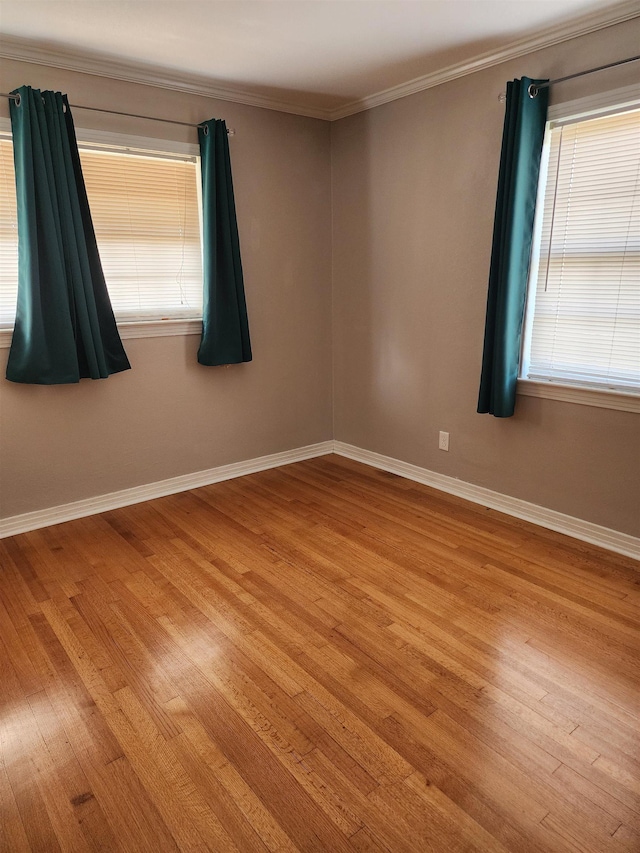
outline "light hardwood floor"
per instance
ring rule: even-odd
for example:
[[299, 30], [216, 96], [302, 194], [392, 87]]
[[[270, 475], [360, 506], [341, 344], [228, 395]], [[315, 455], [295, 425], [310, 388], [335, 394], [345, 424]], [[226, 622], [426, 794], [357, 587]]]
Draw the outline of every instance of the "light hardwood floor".
[[277, 851], [435, 851], [581, 851], [640, 851], [640, 581], [639, 564], [336, 456], [324, 457], [0, 541], [1, 851], [9, 851]]

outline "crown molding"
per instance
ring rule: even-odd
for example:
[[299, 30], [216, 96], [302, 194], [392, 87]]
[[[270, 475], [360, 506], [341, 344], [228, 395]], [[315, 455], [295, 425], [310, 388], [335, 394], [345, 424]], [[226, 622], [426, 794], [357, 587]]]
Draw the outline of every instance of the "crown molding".
[[466, 61], [454, 64], [427, 75], [421, 76], [330, 111], [329, 120], [334, 121], [454, 80], [545, 48], [636, 18], [640, 18], [640, 7], [637, 0], [627, 1], [573, 20], [563, 25], [552, 27], [539, 32], [535, 35], [509, 44], [498, 50], [489, 51]]
[[488, 51], [469, 60], [452, 65], [333, 109], [314, 107], [294, 101], [262, 95], [232, 84], [221, 84], [210, 78], [146, 64], [114, 59], [89, 52], [48, 45], [4, 34], [0, 42], [0, 57], [156, 87], [324, 120], [334, 121], [448, 82], [545, 48], [636, 18], [640, 17], [638, 0], [627, 1], [539, 32], [533, 36], [513, 42], [497, 50]]
[[0, 57], [118, 80], [161, 88], [293, 114], [326, 120], [330, 119], [330, 110], [261, 95], [231, 84], [221, 84], [208, 77], [141, 63], [110, 58], [90, 52], [49, 45], [13, 36], [3, 35], [0, 41]]

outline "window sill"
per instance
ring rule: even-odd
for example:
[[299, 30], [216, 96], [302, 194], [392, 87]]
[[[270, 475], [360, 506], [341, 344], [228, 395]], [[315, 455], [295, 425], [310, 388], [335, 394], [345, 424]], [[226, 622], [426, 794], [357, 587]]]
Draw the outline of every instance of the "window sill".
[[137, 322], [121, 322], [117, 325], [122, 340], [127, 339], [181, 335], [190, 335], [201, 334], [202, 328], [202, 319], [170, 319], [164, 320]]
[[[118, 329], [122, 340], [141, 338], [188, 335], [200, 334], [202, 329], [202, 319], [177, 319], [175, 320], [164, 320], [137, 322], [119, 322]], [[0, 348], [9, 348], [11, 343], [12, 329], [2, 329], [0, 333]]]
[[613, 391], [603, 390], [577, 386], [562, 385], [553, 383], [519, 379], [517, 383], [517, 393], [520, 395], [557, 400], [595, 407], [619, 410], [640, 413], [640, 396]]

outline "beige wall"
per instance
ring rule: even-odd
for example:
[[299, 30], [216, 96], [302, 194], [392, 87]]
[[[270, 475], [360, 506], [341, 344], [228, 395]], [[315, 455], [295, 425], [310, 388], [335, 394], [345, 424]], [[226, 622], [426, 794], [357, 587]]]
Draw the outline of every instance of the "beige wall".
[[[225, 119], [237, 132], [230, 142], [254, 362], [227, 368], [202, 367], [194, 360], [198, 341], [196, 336], [130, 340], [124, 341], [133, 369], [103, 381], [84, 381], [74, 386], [43, 387], [15, 385], [0, 378], [0, 516], [5, 517], [330, 439], [332, 435], [331, 368], [330, 176], [329, 125], [322, 121], [23, 63], [5, 62], [1, 67], [0, 88], [4, 92], [22, 84], [65, 91], [73, 103], [155, 115], [194, 123], [214, 116]], [[77, 127], [95, 127], [196, 142], [195, 131], [188, 128], [78, 111], [73, 112]], [[0, 350], [0, 372], [4, 378], [7, 350]], [[3, 99], [0, 114], [9, 114]]]
[[[16, 385], [0, 380], [2, 516], [9, 516], [329, 439], [335, 438], [619, 530], [639, 534], [638, 415], [542, 399], [520, 397], [516, 417], [504, 421], [476, 413], [493, 214], [504, 106], [497, 101], [507, 79], [524, 74], [554, 77], [637, 53], [640, 25], [637, 20], [545, 50], [329, 125], [325, 122], [133, 84], [21, 63], [4, 63], [0, 87], [4, 92], [22, 83], [67, 91], [72, 102], [193, 121], [222, 116], [236, 131], [231, 147], [254, 357], [251, 365], [208, 369], [195, 363], [196, 336], [125, 341], [134, 370], [106, 380], [52, 388]], [[190, 129], [76, 111], [76, 125], [193, 141]], [[558, 86], [552, 97], [567, 99], [637, 81], [637, 66]], [[439, 429], [451, 432], [450, 453], [436, 450]], [[0, 351], [2, 374], [7, 350]]]
[[[494, 207], [504, 107], [497, 99], [507, 80], [519, 76], [556, 77], [639, 53], [640, 21], [636, 20], [494, 67], [332, 124], [334, 340], [334, 438], [637, 536], [640, 532], [640, 415], [520, 396], [515, 417], [504, 420], [476, 414]], [[639, 81], [637, 64], [601, 73], [553, 89], [552, 100], [565, 100]], [[449, 453], [437, 449], [438, 430], [451, 432]]]

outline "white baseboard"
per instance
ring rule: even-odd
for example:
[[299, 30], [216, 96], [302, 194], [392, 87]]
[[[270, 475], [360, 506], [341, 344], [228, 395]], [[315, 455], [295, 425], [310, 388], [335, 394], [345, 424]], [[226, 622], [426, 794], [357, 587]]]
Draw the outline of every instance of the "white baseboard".
[[324, 442], [176, 477], [37, 511], [0, 519], [0, 539], [9, 536], [188, 490], [303, 460], [334, 453], [423, 484], [575, 538], [636, 559], [640, 559], [640, 538], [617, 531], [463, 481], [408, 463], [338, 441], [329, 440]]
[[146, 501], [295, 462], [332, 453], [334, 442], [330, 440], [303, 447], [175, 477], [54, 507], [0, 519], [0, 538], [6, 537], [52, 525]]
[[640, 559], [640, 538], [617, 531], [537, 505], [386, 456], [335, 440], [334, 452], [345, 457], [426, 485], [541, 526], [635, 559]]

